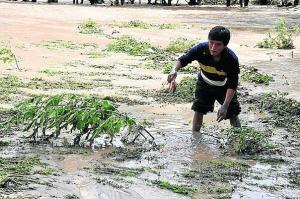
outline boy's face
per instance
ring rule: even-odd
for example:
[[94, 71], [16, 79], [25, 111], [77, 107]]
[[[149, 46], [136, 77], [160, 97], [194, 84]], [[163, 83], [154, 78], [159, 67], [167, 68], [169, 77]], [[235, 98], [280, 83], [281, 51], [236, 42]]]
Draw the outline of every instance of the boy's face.
[[226, 46], [224, 45], [222, 41], [213, 40], [209, 40], [208, 45], [209, 43], [209, 50], [211, 55], [214, 56], [219, 56], [222, 51], [223, 51]]

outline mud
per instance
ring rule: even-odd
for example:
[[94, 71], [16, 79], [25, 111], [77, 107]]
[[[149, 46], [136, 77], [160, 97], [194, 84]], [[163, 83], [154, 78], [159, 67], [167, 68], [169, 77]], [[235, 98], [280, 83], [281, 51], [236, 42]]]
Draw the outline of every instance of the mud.
[[[200, 134], [191, 132], [191, 122], [193, 113], [190, 109], [191, 103], [166, 103], [147, 96], [147, 90], [159, 90], [166, 87], [166, 77], [163, 66], [157, 66], [151, 69], [147, 66], [150, 62], [143, 57], [104, 51], [111, 41], [110, 36], [127, 34], [139, 40], [148, 42], [154, 46], [166, 47], [170, 42], [179, 37], [206, 41], [207, 31], [214, 25], [226, 25], [232, 30], [232, 39], [229, 45], [237, 54], [241, 64], [252, 66], [273, 77], [274, 81], [267, 85], [258, 85], [242, 81], [240, 86], [241, 98], [245, 98], [269, 91], [285, 91], [292, 99], [300, 100], [299, 80], [300, 36], [294, 36], [294, 50], [259, 49], [255, 47], [275, 25], [277, 19], [284, 17], [289, 25], [296, 25], [300, 16], [299, 8], [283, 8], [250, 6], [246, 9], [217, 7], [182, 7], [162, 8], [155, 6], [134, 7], [76, 6], [60, 4], [56, 5], [22, 3], [0, 2], [0, 45], [11, 48], [16, 55], [22, 70], [18, 71], [14, 64], [1, 64], [1, 76], [13, 75], [20, 79], [23, 85], [16, 85], [5, 100], [1, 100], [1, 108], [9, 108], [24, 98], [33, 95], [52, 95], [60, 93], [73, 93], [106, 97], [117, 103], [120, 111], [125, 112], [138, 119], [145, 118], [155, 124], [149, 130], [155, 138], [155, 143], [141, 139], [139, 144], [127, 146], [123, 144], [104, 148], [100, 145], [93, 148], [77, 148], [64, 145], [64, 138], [48, 143], [32, 143], [26, 137], [29, 133], [15, 129], [11, 132], [0, 132], [0, 162], [8, 161], [13, 164], [12, 158], [37, 157], [45, 166], [32, 167], [28, 175], [12, 173], [24, 186], [8, 188], [0, 187], [0, 198], [12, 198], [16, 196], [34, 198], [80, 198], [89, 199], [104, 198], [125, 199], [129, 198], [148, 199], [166, 198], [170, 199], [201, 198], [298, 198], [300, 194], [299, 181], [299, 137], [290, 137], [286, 128], [279, 128], [270, 125], [263, 120], [270, 115], [267, 112], [248, 108], [247, 100], [243, 100], [241, 118], [243, 126], [255, 127], [263, 132], [271, 132], [270, 143], [276, 148], [253, 156], [227, 154], [223, 147], [225, 141], [223, 131], [230, 126], [228, 121], [216, 122], [217, 104], [214, 112], [207, 115], [204, 119], [204, 125]], [[123, 17], [117, 22], [126, 22], [137, 19], [152, 24], [168, 23], [179, 25], [173, 30], [160, 30], [156, 28], [142, 29], [111, 26], [119, 16]], [[98, 22], [104, 34], [93, 35], [79, 34], [77, 26], [88, 17]], [[189, 195], [174, 193], [181, 187], [197, 188], [197, 193]], [[51, 49], [41, 43], [53, 44], [57, 40], [70, 41]], [[186, 76], [194, 77], [190, 74], [179, 74], [178, 81]], [[92, 47], [84, 47], [83, 43], [93, 43]], [[2, 113], [0, 121], [8, 116]], [[164, 182], [164, 186], [159, 186], [159, 182]]]

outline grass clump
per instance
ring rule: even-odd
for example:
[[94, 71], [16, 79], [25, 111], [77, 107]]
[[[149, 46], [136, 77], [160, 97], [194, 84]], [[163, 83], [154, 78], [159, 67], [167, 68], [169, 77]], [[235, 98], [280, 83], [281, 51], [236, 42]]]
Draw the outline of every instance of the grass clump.
[[133, 20], [129, 21], [129, 22], [125, 24], [125, 27], [133, 28], [148, 29], [152, 26], [151, 24], [138, 20]]
[[135, 177], [143, 173], [145, 169], [143, 168], [136, 169], [132, 168], [120, 167], [111, 167], [107, 166], [103, 167], [97, 166], [94, 170], [96, 173], [101, 174], [110, 174], [117, 175], [125, 177]]
[[8, 76], [0, 76], [0, 91], [1, 95], [0, 97], [0, 101], [4, 101], [6, 102], [10, 100], [10, 95], [17, 92], [18, 90], [18, 86], [19, 88], [22, 84], [19, 78], [15, 76], [11, 75], [6, 75]]
[[118, 52], [122, 52], [130, 54], [128, 55], [140, 56], [144, 56], [153, 52], [157, 49], [149, 44], [150, 43], [144, 42], [140, 42], [130, 36], [124, 35], [125, 36], [118, 37], [111, 43], [108, 45], [107, 50], [109, 51]]
[[154, 93], [153, 92], [153, 97], [157, 100], [161, 102], [168, 102], [183, 103], [192, 102], [194, 99], [194, 95], [196, 87], [197, 78], [193, 77], [183, 77], [179, 84], [177, 86], [177, 90], [172, 94], [169, 93], [168, 90], [164, 89], [161, 90]]
[[2, 61], [4, 63], [11, 63], [15, 61], [15, 56], [14, 54], [10, 49], [6, 48], [0, 48], [0, 61]]
[[56, 40], [52, 41], [43, 41], [36, 45], [45, 47], [49, 49], [54, 49], [65, 48], [74, 50], [81, 49], [88, 47], [96, 48], [97, 46], [97, 44], [91, 43], [76, 43], [72, 41], [66, 40]]
[[159, 181], [154, 181], [153, 184], [155, 184], [162, 189], [166, 189], [179, 194], [191, 196], [197, 192], [198, 190], [197, 188], [185, 185], [179, 185], [173, 184], [169, 182], [164, 180], [165, 181], [161, 181], [157, 180]]
[[239, 154], [246, 154], [250, 155], [258, 153], [267, 148], [268, 144], [267, 134], [254, 130], [253, 128], [247, 127], [246, 128], [242, 127], [243, 128], [231, 128], [226, 130], [226, 134], [228, 143], [228, 150], [229, 152], [233, 152]]
[[276, 24], [275, 30], [276, 36], [272, 37], [270, 32], [267, 38], [266, 38], [261, 42], [256, 45], [260, 48], [266, 48], [285, 49], [293, 49], [294, 47], [292, 37], [292, 31], [290, 31], [286, 25], [285, 19], [279, 19]]
[[300, 132], [300, 102], [296, 100], [290, 98], [286, 98], [287, 93], [276, 93], [270, 92], [272, 93], [263, 93], [258, 96], [253, 98], [249, 100], [250, 103], [255, 104], [257, 105], [259, 110], [267, 111], [272, 114], [271, 115], [270, 121], [276, 126], [280, 127], [284, 127], [288, 130], [292, 132]]
[[250, 167], [247, 163], [241, 161], [221, 159], [215, 159], [207, 161], [196, 161], [194, 165], [194, 169], [187, 171], [181, 175], [194, 185], [202, 187], [205, 189], [201, 191], [216, 195], [221, 196], [225, 193], [232, 193], [234, 187], [231, 183], [237, 180], [241, 180], [245, 176], [246, 176]]
[[[190, 64], [182, 68], [181, 67], [179, 71], [180, 73], [189, 74], [194, 74], [198, 71], [198, 67], [194, 65]], [[164, 64], [163, 69], [163, 73], [165, 74], [169, 74], [171, 71], [175, 63], [176, 62], [168, 62]]]
[[241, 76], [244, 81], [252, 82], [253, 83], [260, 84], [269, 85], [270, 81], [273, 81], [273, 77], [269, 76], [268, 74], [260, 73], [257, 69], [253, 67], [249, 67], [243, 66], [241, 72], [242, 73]]
[[165, 24], [160, 24], [158, 25], [159, 29], [175, 29], [179, 27], [179, 25], [175, 24], [167, 23], [163, 23]]
[[36, 174], [45, 175], [47, 176], [52, 175], [55, 173], [55, 170], [51, 168], [44, 168], [46, 169], [36, 170], [32, 173]]
[[33, 157], [29, 158], [0, 158], [0, 185], [5, 178], [9, 176], [20, 175], [28, 175], [32, 173], [32, 168], [35, 166], [40, 165], [44, 165], [44, 163], [41, 163], [39, 159], [36, 157]]
[[10, 142], [8, 141], [4, 141], [0, 140], [0, 147], [3, 147], [11, 145], [10, 144]]
[[91, 20], [93, 19], [87, 19], [89, 20], [82, 21], [78, 26], [79, 33], [86, 34], [92, 34], [101, 33], [102, 31], [96, 21]]
[[166, 51], [172, 53], [182, 53], [188, 50], [198, 42], [194, 40], [191, 41], [185, 38], [178, 38], [175, 40], [171, 41], [167, 47], [166, 46]]

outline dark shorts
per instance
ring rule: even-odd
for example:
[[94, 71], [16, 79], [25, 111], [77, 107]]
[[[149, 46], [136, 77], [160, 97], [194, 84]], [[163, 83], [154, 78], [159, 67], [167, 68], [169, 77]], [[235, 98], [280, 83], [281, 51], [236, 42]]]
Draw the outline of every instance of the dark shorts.
[[[195, 93], [195, 99], [192, 106], [192, 110], [193, 110], [200, 113], [206, 114], [208, 112], [212, 112], [214, 109], [214, 105], [216, 99], [221, 105], [222, 105], [225, 99], [227, 90], [227, 86], [226, 85], [221, 87], [217, 86], [213, 86], [209, 85], [206, 83], [201, 79], [200, 78], [197, 82]], [[241, 111], [240, 105], [237, 98], [237, 94], [235, 93], [233, 98], [228, 108], [227, 113], [226, 119], [228, 119], [239, 114]]]

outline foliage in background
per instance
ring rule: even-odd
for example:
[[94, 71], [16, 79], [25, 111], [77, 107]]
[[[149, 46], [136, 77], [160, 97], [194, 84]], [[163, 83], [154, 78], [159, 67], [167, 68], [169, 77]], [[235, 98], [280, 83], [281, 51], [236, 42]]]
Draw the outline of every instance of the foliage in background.
[[[180, 73], [189, 74], [197, 74], [195, 73], [199, 70], [197, 66], [190, 64], [182, 68], [181, 67], [179, 71]], [[175, 63], [176, 62], [168, 62], [164, 64], [163, 71], [164, 74], [169, 74], [171, 71]]]
[[260, 84], [269, 85], [270, 81], [274, 80], [273, 79], [272, 77], [267, 74], [262, 73], [258, 72], [258, 70], [256, 68], [252, 67], [242, 66], [241, 69], [241, 78], [245, 81], [251, 82], [253, 83]]
[[268, 133], [266, 132], [260, 132], [250, 127], [244, 127], [240, 128], [233, 128], [227, 129], [225, 133], [227, 137], [228, 151], [231, 152], [239, 154], [245, 154], [250, 155], [258, 153], [262, 151], [267, 148], [268, 144]]
[[64, 48], [76, 50], [79, 49], [88, 48], [86, 47], [92, 48], [96, 48], [97, 46], [97, 44], [91, 43], [77, 43], [72, 41], [66, 40], [55, 40], [51, 41], [41, 41], [41, 42], [36, 44], [37, 46], [41, 46], [45, 47], [49, 49], [53, 49]]
[[175, 29], [179, 27], [179, 25], [177, 24], [166, 23], [160, 24], [153, 24], [141, 21], [142, 20], [130, 20], [129, 22], [125, 22], [121, 24], [115, 23], [110, 25], [112, 26], [116, 26], [120, 28], [136, 28], [143, 29], [156, 28], [156, 27], [162, 30], [165, 29]]
[[149, 43], [145, 42], [140, 42], [130, 36], [124, 35], [125, 36], [118, 37], [113, 40], [113, 42], [108, 45], [107, 49], [108, 51], [119, 52], [124, 52], [130, 54], [128, 55], [141, 56], [145, 56], [149, 54], [153, 53], [158, 50], [157, 48], [150, 45]]
[[252, 104], [256, 104], [257, 105], [259, 110], [262, 110], [267, 111], [272, 114], [270, 120], [272, 123], [279, 127], [284, 127], [288, 129], [289, 131], [294, 132], [300, 132], [300, 102], [296, 100], [290, 98], [286, 98], [287, 93], [263, 93], [258, 96], [251, 99], [248, 102]]
[[282, 18], [277, 21], [275, 29], [276, 36], [272, 37], [270, 32], [267, 38], [266, 38], [261, 42], [256, 45], [260, 48], [267, 48], [286, 49], [293, 49], [294, 47], [293, 41], [292, 38], [292, 33], [288, 28], [286, 24], [285, 19]]
[[93, 19], [87, 19], [89, 20], [82, 21], [78, 26], [79, 33], [86, 34], [92, 34], [101, 33], [102, 31], [96, 21], [91, 20]]
[[[133, 119], [125, 115], [123, 115], [107, 100], [96, 99], [91, 97], [84, 97], [73, 95], [58, 95], [50, 97], [35, 97], [19, 104], [16, 108], [12, 117], [5, 122], [1, 124], [2, 128], [8, 128], [12, 125], [24, 126], [23, 130], [26, 131], [32, 129], [33, 133], [29, 136], [35, 140], [39, 137], [43, 137], [47, 139], [59, 136], [63, 129], [65, 129], [72, 133], [74, 130], [76, 136], [74, 139], [74, 144], [79, 144], [81, 137], [85, 135], [85, 140], [88, 140], [92, 144], [95, 138], [99, 137], [102, 134], [108, 134], [112, 140], [120, 131], [123, 127], [128, 126], [131, 128], [137, 123]], [[51, 134], [47, 134], [50, 130]]]
[[190, 49], [190, 48], [196, 44], [197, 44], [197, 41], [195, 40], [189, 40], [185, 38], [177, 38], [176, 40], [172, 40], [166, 48], [166, 51], [172, 53], [183, 53]]
[[2, 61], [4, 63], [11, 63], [15, 61], [15, 56], [13, 52], [9, 49], [5, 48], [0, 48], [0, 61]]

